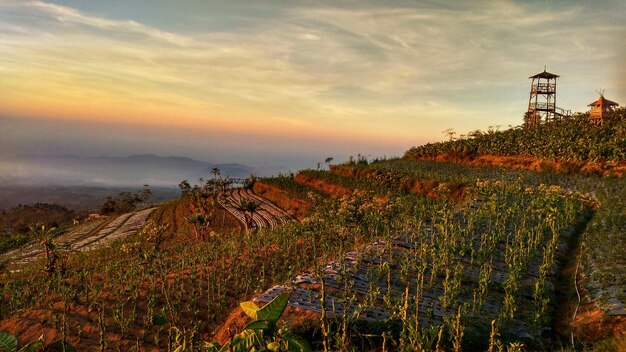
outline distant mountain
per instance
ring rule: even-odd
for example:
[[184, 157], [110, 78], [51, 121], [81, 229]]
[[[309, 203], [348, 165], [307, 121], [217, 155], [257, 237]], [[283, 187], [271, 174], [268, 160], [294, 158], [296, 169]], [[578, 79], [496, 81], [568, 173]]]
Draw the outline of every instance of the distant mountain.
[[192, 184], [197, 182], [199, 178], [207, 179], [212, 177], [210, 172], [212, 168], [219, 168], [223, 177], [228, 176], [238, 178], [246, 177], [255, 172], [253, 168], [242, 164], [232, 163], [217, 164], [184, 157], [168, 156], [160, 156], [148, 154], [123, 157], [100, 156], [96, 157], [59, 156], [29, 156], [7, 160], [0, 160], [0, 182], [6, 185], [57, 185], [72, 186], [137, 187], [146, 184], [152, 186], [175, 187], [184, 179], [189, 180]]

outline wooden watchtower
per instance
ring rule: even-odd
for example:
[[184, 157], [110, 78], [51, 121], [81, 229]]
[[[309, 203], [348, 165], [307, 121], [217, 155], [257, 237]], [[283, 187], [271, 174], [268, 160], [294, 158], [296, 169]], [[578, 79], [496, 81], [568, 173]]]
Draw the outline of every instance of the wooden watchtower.
[[556, 81], [559, 76], [555, 74], [548, 72], [544, 69], [544, 71], [529, 77], [532, 80], [531, 85], [528, 109], [524, 116], [524, 127], [529, 128], [538, 125], [539, 123], [554, 120], [559, 120], [565, 117], [571, 116], [571, 111], [562, 109], [556, 106]]
[[589, 118], [590, 122], [596, 125], [600, 126], [604, 124], [606, 120], [609, 116], [609, 113], [614, 111], [614, 107], [616, 107], [620, 104], [609, 100], [603, 97], [603, 93], [598, 100], [589, 104], [591, 110]]

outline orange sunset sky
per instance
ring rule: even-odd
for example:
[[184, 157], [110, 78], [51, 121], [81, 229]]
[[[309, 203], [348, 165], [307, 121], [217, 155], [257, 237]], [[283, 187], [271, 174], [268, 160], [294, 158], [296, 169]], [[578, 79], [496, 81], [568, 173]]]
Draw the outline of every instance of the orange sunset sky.
[[520, 125], [527, 103], [530, 76], [544, 69], [559, 74], [557, 105], [575, 111], [587, 111], [586, 105], [597, 98], [596, 90], [604, 89], [606, 97], [622, 104], [626, 101], [625, 2], [527, 1], [427, 1], [152, 1], [26, 1], [0, 0], [0, 113], [2, 158], [18, 158], [24, 154], [127, 155], [135, 153], [188, 156], [203, 160], [279, 166], [291, 169], [311, 167], [329, 155], [341, 160], [348, 155], [400, 155], [412, 145], [444, 139], [443, 130], [452, 127], [460, 134], [480, 127]]

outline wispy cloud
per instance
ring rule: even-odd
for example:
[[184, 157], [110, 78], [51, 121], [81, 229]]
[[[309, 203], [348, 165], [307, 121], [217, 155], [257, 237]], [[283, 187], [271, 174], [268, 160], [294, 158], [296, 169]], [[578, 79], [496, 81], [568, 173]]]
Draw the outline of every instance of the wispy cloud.
[[621, 66], [626, 58], [622, 39], [626, 34], [622, 18], [626, 6], [616, 1], [614, 12], [586, 7], [584, 3], [545, 9], [543, 5], [509, 1], [460, 3], [451, 1], [436, 6], [427, 2], [403, 6], [357, 3], [310, 5], [292, 4], [275, 7], [276, 17], [250, 20], [252, 25], [239, 28], [207, 31], [200, 24], [191, 30], [175, 32], [132, 20], [118, 19], [41, 1], [8, 1], [0, 4], [0, 68], [3, 77], [0, 83], [0, 108], [16, 110], [31, 101], [48, 106], [52, 115], [67, 111], [86, 118], [97, 115], [137, 116], [144, 123], [159, 123], [177, 125], [261, 129], [303, 134], [324, 131], [397, 141], [436, 139], [441, 136], [432, 134], [449, 126], [462, 130], [494, 124], [519, 124], [527, 92], [527, 77], [545, 65], [563, 75], [567, 107], [583, 108], [589, 97], [584, 87], [604, 86], [615, 100], [626, 100], [626, 84]]

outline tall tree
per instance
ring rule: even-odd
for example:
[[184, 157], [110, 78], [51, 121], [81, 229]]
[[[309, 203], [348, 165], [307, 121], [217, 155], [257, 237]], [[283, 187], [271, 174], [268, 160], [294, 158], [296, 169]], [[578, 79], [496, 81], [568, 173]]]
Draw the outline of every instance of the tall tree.
[[244, 217], [244, 222], [245, 232], [249, 232], [249, 223], [247, 215], [247, 199], [242, 197], [238, 199], [237, 203], [235, 205], [235, 209], [243, 213]]
[[[244, 214], [244, 220], [246, 233], [253, 224], [253, 215], [257, 212], [261, 205], [261, 204], [255, 201], [248, 198], [241, 197], [236, 204], [235, 209], [236, 209]], [[248, 213], [250, 214], [248, 218]]]
[[211, 169], [211, 173], [214, 177], [213, 182], [213, 193], [216, 193], [216, 188], [218, 183], [217, 179], [219, 176], [221, 180], [221, 171], [219, 168], [215, 167]]
[[332, 157], [327, 157], [325, 160], [325, 162], [328, 166], [330, 169], [330, 163], [335, 159]]
[[56, 263], [59, 258], [59, 256], [56, 250], [56, 246], [53, 239], [55, 228], [46, 228], [44, 225], [39, 224], [30, 227], [30, 231], [37, 239], [42, 247], [44, 247], [46, 259], [46, 265], [44, 270], [48, 276], [52, 276], [56, 270]]

